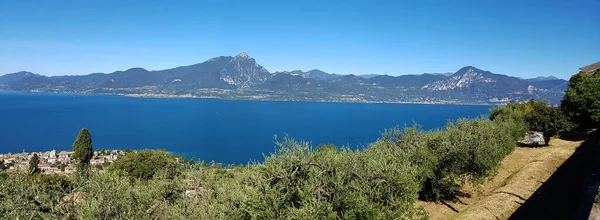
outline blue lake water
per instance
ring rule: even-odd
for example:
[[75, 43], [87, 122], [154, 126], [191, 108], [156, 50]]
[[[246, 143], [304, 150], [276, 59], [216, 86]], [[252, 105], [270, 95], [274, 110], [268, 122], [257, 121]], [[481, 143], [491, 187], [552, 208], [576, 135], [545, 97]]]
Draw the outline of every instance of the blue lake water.
[[284, 102], [256, 101], [238, 101], [207, 99], [154, 99], [111, 96], [58, 94], [0, 92], [0, 153], [28, 151], [66, 150], [71, 148], [73, 142], [82, 126], [88, 128], [92, 135], [94, 149], [134, 149], [159, 148], [191, 158], [228, 163], [245, 163], [251, 159], [262, 160], [263, 155], [274, 151], [273, 134], [281, 137], [286, 134], [295, 139], [300, 139], [312, 142], [315, 147], [321, 143], [331, 143], [356, 148], [377, 140], [384, 129], [400, 125], [419, 123], [427, 130], [444, 126], [447, 120], [463, 117], [477, 117], [488, 114], [489, 106], [441, 105], [338, 103]]

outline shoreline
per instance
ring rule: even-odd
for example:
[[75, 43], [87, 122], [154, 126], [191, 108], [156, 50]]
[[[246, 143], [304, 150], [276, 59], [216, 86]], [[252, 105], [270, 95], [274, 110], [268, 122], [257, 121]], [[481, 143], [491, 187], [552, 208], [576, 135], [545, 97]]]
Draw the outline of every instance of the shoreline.
[[504, 105], [508, 102], [488, 103], [473, 103], [465, 102], [443, 101], [419, 102], [421, 101], [363, 101], [329, 100], [304, 100], [282, 99], [236, 98], [224, 98], [216, 96], [195, 95], [189, 94], [178, 95], [166, 94], [142, 94], [136, 93], [132, 94], [122, 93], [83, 93], [61, 92], [24, 91], [0, 90], [0, 93], [11, 93], [34, 94], [50, 94], [65, 95], [98, 96], [114, 96], [145, 99], [214, 99], [219, 100], [242, 101], [252, 101], [275, 102], [296, 102], [319, 103], [351, 103], [374, 104], [404, 104], [427, 105], [449, 105], [472, 106], [495, 106]]

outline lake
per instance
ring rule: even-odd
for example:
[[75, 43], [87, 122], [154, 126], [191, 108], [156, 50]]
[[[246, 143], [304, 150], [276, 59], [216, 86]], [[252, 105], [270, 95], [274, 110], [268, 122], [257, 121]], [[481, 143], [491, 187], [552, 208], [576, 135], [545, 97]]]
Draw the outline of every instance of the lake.
[[277, 134], [281, 138], [286, 134], [295, 139], [310, 141], [314, 147], [321, 143], [330, 143], [347, 146], [352, 148], [363, 147], [378, 139], [386, 128], [417, 123], [428, 129], [443, 127], [447, 120], [465, 117], [477, 117], [488, 114], [489, 106], [349, 103], [279, 102], [263, 101], [242, 101], [207, 99], [168, 99], [134, 98], [115, 96], [61, 94], [34, 93], [0, 92], [0, 153], [28, 151], [69, 150], [82, 126], [88, 128], [92, 136], [94, 149], [155, 149], [159, 148], [191, 158], [227, 163], [246, 163], [251, 159], [262, 160], [264, 155], [274, 151], [273, 135]]

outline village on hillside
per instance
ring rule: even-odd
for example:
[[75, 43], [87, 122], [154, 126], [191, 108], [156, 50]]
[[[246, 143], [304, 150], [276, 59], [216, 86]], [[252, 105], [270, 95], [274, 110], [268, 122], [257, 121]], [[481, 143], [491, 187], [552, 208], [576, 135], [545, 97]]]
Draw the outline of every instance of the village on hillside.
[[[0, 172], [16, 172], [27, 169], [30, 161], [34, 154], [38, 154], [40, 161], [39, 167], [42, 174], [53, 174], [62, 175], [74, 172], [74, 161], [72, 157], [74, 151], [62, 151], [58, 152], [54, 150], [51, 151], [41, 152], [35, 152], [27, 153], [29, 152], [0, 154]], [[102, 150], [94, 152], [94, 155], [90, 162], [93, 171], [100, 169], [104, 166], [112, 163], [120, 156], [124, 155], [126, 151], [116, 150], [108, 150], [102, 149]]]

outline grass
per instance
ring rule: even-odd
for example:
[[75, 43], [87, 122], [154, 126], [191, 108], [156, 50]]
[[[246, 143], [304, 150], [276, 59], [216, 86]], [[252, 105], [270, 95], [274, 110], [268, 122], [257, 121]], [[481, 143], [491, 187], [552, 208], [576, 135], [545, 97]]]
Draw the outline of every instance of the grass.
[[484, 184], [477, 187], [472, 186], [468, 186], [463, 187], [463, 195], [456, 201], [430, 202], [418, 202], [418, 204], [424, 207], [427, 211], [431, 219], [506, 219], [550, 177], [558, 167], [571, 156], [582, 142], [576, 142], [557, 139], [553, 139], [549, 147], [533, 148], [525, 148], [519, 147], [502, 161], [498, 174]]

